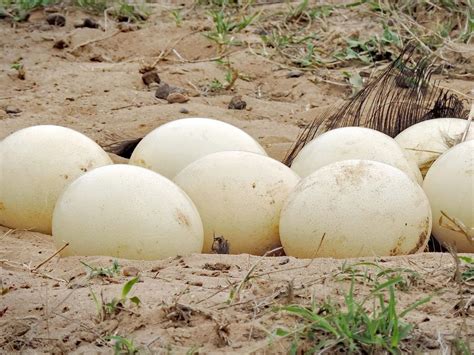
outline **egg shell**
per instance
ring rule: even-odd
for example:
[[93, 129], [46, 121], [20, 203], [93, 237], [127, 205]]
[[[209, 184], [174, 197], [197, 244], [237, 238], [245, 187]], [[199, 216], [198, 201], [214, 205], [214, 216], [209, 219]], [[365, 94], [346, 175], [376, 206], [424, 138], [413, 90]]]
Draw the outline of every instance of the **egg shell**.
[[[470, 140], [459, 144], [448, 150], [435, 161], [428, 171], [423, 184], [423, 188], [427, 195], [431, 205], [433, 217], [433, 234], [440, 242], [448, 244], [454, 245], [458, 252], [474, 253], [474, 140]], [[454, 223], [450, 222], [448, 218], [442, 216], [442, 211], [451, 219], [455, 219], [461, 222], [465, 231], [461, 232], [458, 226]]]
[[51, 234], [51, 222], [53, 210], [57, 199], [64, 189], [78, 177], [95, 168], [113, 163], [106, 152], [95, 142], [81, 133], [68, 128], [51, 125], [40, 125], [19, 130], [6, 137], [0, 144], [0, 224], [14, 229], [26, 229]]
[[280, 223], [280, 235], [282, 244], [287, 255], [302, 258], [328, 257], [339, 258], [347, 258], [369, 256], [382, 256], [412, 254], [422, 250], [426, 247], [431, 231], [431, 212], [428, 200], [421, 187], [400, 170], [384, 163], [365, 160], [346, 160], [326, 165], [301, 181], [289, 196], [282, 209]]
[[[455, 118], [438, 118], [424, 121], [409, 127], [397, 135], [395, 139], [399, 145], [403, 147], [416, 163], [424, 176], [433, 162], [453, 145], [459, 143], [462, 136], [468, 125], [467, 120]], [[474, 139], [474, 125], [471, 122], [467, 137], [467, 141]]]
[[120, 258], [147, 260], [161, 259], [201, 252], [203, 244], [203, 227], [198, 211], [188, 196], [170, 180], [150, 170], [130, 165], [117, 164], [96, 169], [80, 177], [68, 187], [58, 200], [53, 214], [53, 239], [58, 248], [69, 242], [69, 247], [64, 249], [62, 256], [79, 255], [105, 255]]
[[297, 174], [303, 178], [309, 175], [324, 166], [338, 161], [354, 159], [360, 159], [377, 161], [391, 165], [403, 171], [411, 178], [421, 184], [422, 178], [419, 169], [413, 164], [409, 163], [402, 148], [390, 137], [378, 131], [372, 129], [361, 127], [343, 127], [326, 132], [312, 140], [301, 150], [292, 163], [291, 167]]
[[204, 252], [208, 253], [212, 251], [214, 236], [222, 237], [229, 242], [231, 254], [247, 253], [257, 255], [262, 255], [271, 250], [280, 246], [279, 234], [278, 230], [280, 211], [284, 201], [290, 192], [299, 181], [299, 177], [286, 166], [275, 160], [265, 156], [247, 152], [230, 151], [211, 154], [192, 163], [180, 172], [174, 180], [191, 198], [197, 206], [204, 225]]
[[145, 136], [135, 149], [130, 159], [130, 164], [141, 166], [152, 170], [172, 179], [184, 168], [194, 161], [209, 154], [222, 151], [246, 151], [266, 155], [265, 151], [257, 141], [241, 129], [224, 122], [207, 118], [187, 118], [173, 121], [160, 126]]

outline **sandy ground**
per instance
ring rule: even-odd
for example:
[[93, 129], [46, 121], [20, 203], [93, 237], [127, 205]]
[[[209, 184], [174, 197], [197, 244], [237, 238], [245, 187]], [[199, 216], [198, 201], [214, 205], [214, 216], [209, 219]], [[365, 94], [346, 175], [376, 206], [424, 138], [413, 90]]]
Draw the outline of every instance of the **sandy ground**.
[[[37, 124], [55, 124], [70, 127], [84, 133], [104, 146], [124, 139], [140, 137], [163, 123], [182, 117], [213, 117], [240, 127], [257, 139], [274, 159], [282, 159], [294, 141], [301, 127], [329, 105], [350, 95], [351, 87], [331, 78], [340, 78], [340, 72], [326, 69], [288, 78], [289, 68], [255, 54], [246, 47], [232, 47], [229, 57], [233, 65], [247, 80], [238, 79], [232, 89], [214, 94], [207, 91], [210, 83], [215, 77], [224, 83], [225, 70], [211, 58], [220, 57], [219, 49], [198, 32], [211, 24], [204, 13], [188, 12], [180, 28], [172, 21], [166, 7], [156, 6], [151, 18], [136, 31], [118, 32], [110, 20], [106, 31], [85, 28], [75, 29], [73, 23], [87, 16], [77, 10], [65, 9], [67, 21], [65, 28], [45, 25], [43, 10], [33, 13], [29, 21], [13, 27], [6, 21], [0, 21], [0, 139], [21, 128]], [[3, 353], [71, 352], [84, 353], [111, 352], [111, 343], [105, 337], [116, 334], [132, 339], [142, 351], [161, 353], [287, 353], [292, 339], [278, 339], [270, 334], [279, 327], [293, 328], [299, 323], [295, 317], [274, 310], [275, 306], [295, 303], [309, 305], [311, 301], [322, 302], [328, 298], [341, 304], [350, 283], [343, 267], [361, 260], [318, 259], [313, 261], [282, 257], [263, 258], [246, 255], [197, 255], [153, 262], [136, 262], [121, 260], [122, 274], [111, 277], [88, 279], [84, 264], [109, 266], [112, 261], [109, 257], [55, 258], [35, 270], [31, 271], [55, 251], [50, 236], [0, 227], [0, 277], [2, 288], [0, 303], [0, 348]], [[450, 254], [425, 253], [411, 256], [370, 259], [384, 268], [408, 268], [407, 287], [397, 292], [400, 309], [430, 294], [432, 299], [404, 317], [416, 327], [402, 347], [409, 352], [422, 351], [438, 353], [452, 346], [457, 339], [463, 339], [473, 347], [472, 286], [453, 281], [455, 265]], [[127, 304], [125, 309], [104, 320], [99, 320], [92, 293], [107, 300], [120, 293], [123, 283], [131, 277], [122, 275], [139, 272], [141, 278], [132, 293], [140, 298], [142, 305], [138, 308]], [[153, 63], [161, 54], [162, 58], [157, 68], [162, 81], [185, 89], [191, 100], [182, 104], [170, 104], [154, 97], [155, 88], [144, 85], [139, 71], [143, 64]], [[344, 14], [329, 21], [334, 30], [342, 31], [370, 29], [379, 25]], [[473, 82], [457, 77], [442, 77], [442, 84], [464, 94], [469, 94]], [[229, 110], [227, 106], [232, 96], [240, 94], [248, 104], [246, 110]], [[22, 81], [10, 66], [21, 57], [27, 75]], [[371, 285], [356, 281], [355, 295], [359, 296], [369, 293]], [[252, 28], [239, 35], [250, 43], [259, 39]], [[70, 46], [64, 49], [53, 49], [54, 43], [62, 39]], [[230, 293], [240, 285], [238, 295], [229, 303]], [[242, 282], [253, 266], [249, 282]]]
[[[372, 258], [345, 260], [324, 259], [300, 260], [290, 257], [261, 257], [246, 255], [195, 255], [158, 261], [142, 262], [119, 260], [123, 272], [113, 277], [89, 279], [82, 261], [92, 266], [110, 267], [113, 259], [106, 257], [80, 257], [56, 258], [32, 272], [34, 268], [55, 252], [50, 236], [27, 232], [10, 232], [5, 228], [0, 228], [1, 248], [0, 254], [2, 289], [0, 312], [0, 345], [4, 352], [75, 352], [79, 353], [108, 352], [106, 335], [117, 334], [134, 339], [137, 347], [142, 346], [144, 351], [160, 353], [185, 353], [191, 349], [200, 353], [286, 353], [291, 339], [279, 340], [271, 335], [278, 327], [293, 329], [298, 323], [294, 317], [275, 311], [274, 307], [291, 304], [308, 304], [313, 300], [321, 303], [328, 298], [337, 303], [341, 302], [350, 285], [351, 274], [343, 271], [351, 265], [365, 261], [377, 263], [383, 270], [408, 269], [400, 274], [406, 281], [406, 286], [397, 292], [398, 309], [403, 309], [412, 303], [429, 295], [432, 299], [407, 315], [404, 319], [416, 325], [405, 347], [411, 351], [437, 351], [462, 335], [466, 339], [473, 339], [474, 320], [468, 305], [473, 289], [453, 281], [455, 266], [451, 254], [429, 253], [402, 257]], [[102, 295], [106, 302], [119, 295], [128, 274], [140, 273], [140, 282], [133, 288], [131, 296], [138, 296], [143, 304], [139, 307], [127, 305], [122, 312], [100, 321], [91, 293]], [[355, 296], [360, 297], [370, 292], [371, 284], [362, 280], [355, 284]], [[355, 267], [361, 272], [375, 272], [375, 268], [361, 265]], [[237, 295], [229, 302], [232, 289], [236, 289], [243, 284]], [[249, 281], [243, 282], [251, 269]]]

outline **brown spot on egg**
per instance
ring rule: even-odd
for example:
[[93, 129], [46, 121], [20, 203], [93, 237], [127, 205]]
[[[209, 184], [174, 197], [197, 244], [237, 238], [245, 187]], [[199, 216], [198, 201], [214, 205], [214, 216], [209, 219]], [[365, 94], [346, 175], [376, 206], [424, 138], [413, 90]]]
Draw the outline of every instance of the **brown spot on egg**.
[[179, 224], [188, 226], [189, 228], [190, 224], [190, 223], [188, 219], [185, 214], [181, 211], [180, 210], [176, 210], [176, 217], [177, 219]]
[[430, 223], [430, 219], [427, 217], [422, 223], [422, 227], [423, 231], [421, 232], [419, 236], [418, 241], [414, 248], [409, 251], [408, 254], [412, 254], [420, 251], [424, 246], [429, 236], [428, 232]]

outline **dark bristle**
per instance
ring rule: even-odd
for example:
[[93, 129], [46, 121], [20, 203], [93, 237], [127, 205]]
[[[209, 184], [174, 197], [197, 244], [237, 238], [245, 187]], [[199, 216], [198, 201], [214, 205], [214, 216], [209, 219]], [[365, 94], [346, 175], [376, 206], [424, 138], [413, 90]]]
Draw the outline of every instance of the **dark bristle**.
[[448, 249], [443, 246], [432, 234], [427, 245], [428, 252], [448, 252]]
[[414, 124], [430, 119], [442, 117], [448, 117], [467, 118], [468, 113], [465, 109], [465, 102], [456, 95], [448, 90], [439, 87], [437, 82], [432, 82], [432, 75], [436, 68], [428, 57], [417, 60], [415, 67], [410, 67], [410, 63], [414, 61], [416, 46], [408, 45], [402, 52], [398, 58], [379, 75], [373, 79], [349, 101], [339, 106], [332, 107], [318, 116], [307, 126], [303, 129], [283, 161], [286, 165], [290, 166], [295, 157], [307, 143], [314, 139], [317, 134], [337, 128], [351, 126], [358, 126], [370, 128], [380, 131], [392, 137]]
[[128, 140], [116, 142], [103, 147], [107, 152], [115, 154], [124, 158], [125, 158], [129, 159], [137, 145], [139, 144], [142, 139], [143, 138], [138, 138], [136, 139]]

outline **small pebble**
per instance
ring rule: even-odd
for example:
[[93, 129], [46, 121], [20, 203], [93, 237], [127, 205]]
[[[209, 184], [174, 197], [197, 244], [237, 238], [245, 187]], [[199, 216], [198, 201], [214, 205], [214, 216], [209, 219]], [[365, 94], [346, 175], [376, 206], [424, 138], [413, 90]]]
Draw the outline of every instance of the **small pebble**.
[[190, 100], [189, 99], [186, 95], [178, 92], [172, 92], [174, 93], [170, 93], [167, 98], [168, 103], [184, 103]]
[[247, 104], [244, 100], [243, 100], [241, 95], [237, 95], [232, 98], [228, 106], [229, 109], [242, 110], [246, 108]]
[[117, 25], [118, 29], [123, 32], [129, 32], [139, 30], [141, 27], [139, 25], [130, 23], [124, 23], [122, 22]]
[[161, 81], [157, 71], [155, 70], [150, 70], [152, 71], [148, 71], [142, 74], [142, 79], [145, 85], [149, 86], [150, 84], [155, 83], [160, 83]]
[[125, 276], [138, 276], [140, 272], [141, 271], [137, 268], [133, 266], [127, 266], [122, 268], [122, 275]]
[[185, 114], [189, 114], [189, 110], [185, 108], [181, 108], [179, 111], [180, 113]]
[[5, 112], [8, 114], [17, 114], [22, 112], [19, 108], [8, 106], [5, 108]]
[[158, 98], [166, 100], [170, 94], [174, 93], [178, 93], [183, 94], [186, 92], [183, 89], [175, 86], [172, 86], [166, 83], [160, 83], [157, 88], [155, 95]]
[[288, 72], [286, 76], [288, 78], [296, 78], [300, 77], [304, 75], [304, 72], [298, 70], [294, 70], [289, 72]]
[[157, 88], [154, 96], [160, 99], [167, 99], [171, 91], [171, 90], [170, 86], [166, 83], [161, 83]]
[[56, 41], [53, 46], [53, 48], [59, 49], [63, 49], [69, 47], [69, 45], [65, 40], [61, 39], [57, 41]]
[[197, 287], [203, 286], [203, 283], [200, 281], [188, 281], [187, 284], [191, 286], [199, 286]]
[[96, 29], [99, 28], [99, 24], [94, 20], [90, 18], [85, 18], [82, 23], [78, 23], [73, 26], [76, 28], [92, 28]]
[[265, 30], [261, 28], [256, 29], [253, 33], [261, 36], [266, 36], [268, 35], [268, 31]]
[[61, 27], [65, 26], [66, 22], [66, 18], [60, 14], [54, 13], [47, 16], [46, 20], [49, 25], [52, 25]]

